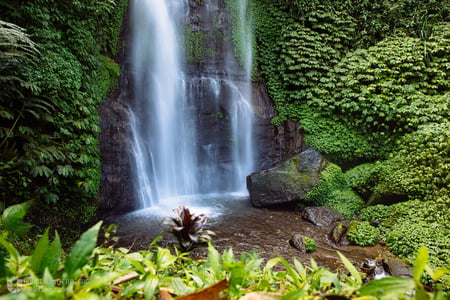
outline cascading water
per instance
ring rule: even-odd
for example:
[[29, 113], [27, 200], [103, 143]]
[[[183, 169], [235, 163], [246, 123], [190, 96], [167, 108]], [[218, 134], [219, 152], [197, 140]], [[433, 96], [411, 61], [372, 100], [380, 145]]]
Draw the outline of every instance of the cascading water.
[[[185, 71], [186, 62], [183, 58], [182, 35], [185, 31], [189, 10], [188, 0], [133, 0], [132, 6], [133, 34], [132, 55], [133, 85], [135, 102], [130, 112], [130, 121], [132, 133], [132, 145], [131, 154], [134, 164], [133, 168], [137, 194], [141, 208], [165, 205], [168, 201], [173, 207], [179, 198], [184, 204], [187, 199], [217, 193], [246, 193], [245, 177], [253, 171], [252, 111], [250, 100], [249, 68], [245, 73], [246, 77], [237, 84], [232, 76], [238, 72], [225, 63], [221, 69], [192, 72]], [[204, 6], [209, 8], [212, 17], [219, 6], [218, 1], [206, 1]], [[231, 51], [227, 51], [226, 60], [235, 60], [231, 55]]]

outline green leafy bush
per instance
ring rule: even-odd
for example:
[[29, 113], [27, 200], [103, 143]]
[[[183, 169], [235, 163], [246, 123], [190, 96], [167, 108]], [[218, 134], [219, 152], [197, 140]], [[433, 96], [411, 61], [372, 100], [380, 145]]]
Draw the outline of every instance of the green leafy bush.
[[352, 218], [354, 214], [364, 206], [364, 203], [360, 197], [353, 191], [349, 188], [342, 170], [337, 165], [331, 164], [321, 172], [319, 181], [315, 187], [306, 195], [305, 200], [306, 201], [318, 206], [325, 206], [334, 209], [340, 213], [346, 218]]
[[414, 258], [417, 250], [421, 245], [426, 246], [429, 252], [431, 265], [442, 267], [450, 267], [450, 245], [448, 239], [450, 232], [448, 226], [450, 219], [449, 199], [444, 197], [439, 197], [432, 201], [413, 200], [395, 204], [390, 206], [381, 205], [371, 206], [363, 209], [360, 214], [360, 218], [369, 222], [375, 221], [379, 223], [379, 227], [382, 239], [386, 241], [388, 248], [395, 254], [410, 261]]
[[[39, 230], [51, 224], [58, 228], [62, 234], [77, 235], [90, 223], [95, 215], [95, 201], [99, 189], [100, 171], [100, 156], [97, 137], [100, 131], [97, 107], [105, 98], [108, 91], [116, 87], [120, 67], [107, 57], [117, 53], [119, 32], [128, 1], [124, 0], [86, 1], [61, 2], [51, 0], [19, 2], [9, 5], [1, 5], [0, 18], [18, 24], [27, 30], [28, 35], [22, 34], [35, 42], [28, 45], [24, 40], [20, 42], [25, 51], [22, 60], [9, 60], [16, 68], [8, 71], [20, 72], [20, 76], [14, 75], [17, 80], [0, 93], [0, 150], [2, 154], [0, 165], [0, 197], [17, 204], [25, 199], [34, 199], [30, 214]], [[34, 60], [30, 49], [40, 49]], [[18, 59], [21, 49], [17, 54], [9, 57]], [[7, 74], [3, 68], [0, 77]]]
[[380, 205], [369, 206], [361, 210], [359, 214], [359, 218], [364, 221], [366, 221], [370, 223], [379, 223], [384, 220], [390, 216], [391, 212], [390, 206], [380, 204]]
[[378, 242], [380, 233], [378, 229], [371, 225], [367, 222], [352, 221], [348, 226], [347, 235], [349, 241], [353, 244], [361, 246], [373, 246]]

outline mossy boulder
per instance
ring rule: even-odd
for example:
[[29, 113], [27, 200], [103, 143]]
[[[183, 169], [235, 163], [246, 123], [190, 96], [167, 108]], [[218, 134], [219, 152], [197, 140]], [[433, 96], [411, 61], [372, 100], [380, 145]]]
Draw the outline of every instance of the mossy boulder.
[[297, 155], [296, 155], [272, 168], [258, 172], [253, 173], [247, 177], [247, 187], [249, 191], [251, 203], [256, 207], [267, 207], [279, 205], [283, 205], [297, 203], [305, 199], [306, 194], [317, 184], [320, 178], [320, 173], [328, 166], [329, 162], [315, 150], [311, 148]]

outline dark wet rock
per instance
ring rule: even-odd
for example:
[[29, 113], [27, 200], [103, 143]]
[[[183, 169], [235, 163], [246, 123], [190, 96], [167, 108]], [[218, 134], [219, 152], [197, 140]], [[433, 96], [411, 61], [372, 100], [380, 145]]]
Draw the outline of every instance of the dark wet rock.
[[303, 235], [296, 233], [298, 234], [294, 234], [289, 241], [289, 244], [296, 249], [302, 253], [306, 253], [306, 248], [305, 248]]
[[395, 258], [389, 258], [384, 261], [385, 265], [385, 267], [389, 273], [393, 276], [395, 276], [407, 278], [412, 278], [413, 276], [412, 270], [409, 267], [405, 262], [399, 259]]
[[272, 168], [258, 172], [253, 173], [247, 177], [247, 187], [249, 191], [251, 203], [256, 207], [268, 207], [278, 205], [283, 205], [297, 203], [304, 199], [306, 195], [318, 182], [320, 177], [320, 173], [329, 163], [315, 150], [310, 148]]
[[331, 209], [324, 207], [307, 207], [303, 210], [302, 215], [302, 217], [306, 220], [317, 226], [322, 227], [327, 227], [331, 225], [335, 222], [340, 221], [341, 219], [340, 215]]
[[306, 150], [307, 146], [304, 142], [304, 133], [299, 129], [299, 124], [289, 119], [280, 126], [275, 126], [270, 122], [275, 115], [275, 107], [264, 85], [255, 83], [252, 88], [252, 103], [254, 114], [254, 138], [256, 147], [255, 151], [255, 155], [257, 170], [262, 170], [271, 168], [293, 156]]
[[339, 222], [341, 223], [336, 224], [331, 232], [330, 231], [329, 237], [331, 241], [337, 244], [341, 242], [341, 241], [344, 237], [346, 232], [347, 232], [347, 226], [343, 223]]

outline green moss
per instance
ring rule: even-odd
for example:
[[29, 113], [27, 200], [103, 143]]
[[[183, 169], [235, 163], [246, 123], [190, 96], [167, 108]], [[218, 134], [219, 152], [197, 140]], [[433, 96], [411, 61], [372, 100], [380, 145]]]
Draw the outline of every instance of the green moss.
[[315, 251], [317, 247], [316, 241], [313, 239], [309, 238], [305, 236], [303, 241], [305, 248], [306, 252], [310, 253]]
[[185, 40], [184, 42], [186, 59], [191, 62], [198, 62], [203, 58], [204, 42], [204, 35], [202, 31], [194, 31], [188, 26], [187, 28], [186, 26], [185, 36]]

